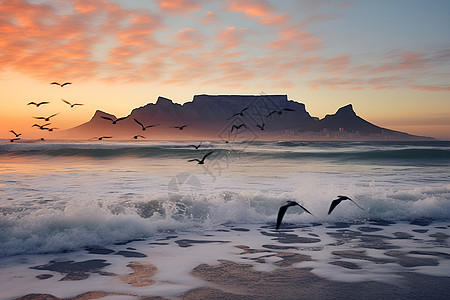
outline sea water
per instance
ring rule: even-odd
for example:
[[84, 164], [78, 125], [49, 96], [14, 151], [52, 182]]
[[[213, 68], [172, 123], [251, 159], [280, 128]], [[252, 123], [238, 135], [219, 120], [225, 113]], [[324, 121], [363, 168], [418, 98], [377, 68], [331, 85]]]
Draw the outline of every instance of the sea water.
[[[63, 141], [10, 143], [4, 140], [0, 145], [0, 256], [52, 253], [78, 250], [91, 245], [107, 246], [120, 241], [139, 239], [155, 239], [165, 232], [201, 232], [229, 224], [242, 226], [267, 224], [274, 225], [279, 207], [289, 200], [297, 201], [313, 214], [304, 213], [298, 207], [289, 209], [283, 221], [289, 224], [351, 222], [372, 220], [403, 221], [425, 220], [430, 221], [448, 221], [450, 217], [450, 142], [285, 142], [281, 141], [261, 142], [257, 141], [235, 142], [215, 141], [202, 143], [199, 149], [192, 147], [192, 142]], [[339, 195], [347, 195], [364, 209], [344, 200], [331, 214], [327, 215], [330, 204]], [[203, 164], [188, 160], [200, 158], [212, 151]]]

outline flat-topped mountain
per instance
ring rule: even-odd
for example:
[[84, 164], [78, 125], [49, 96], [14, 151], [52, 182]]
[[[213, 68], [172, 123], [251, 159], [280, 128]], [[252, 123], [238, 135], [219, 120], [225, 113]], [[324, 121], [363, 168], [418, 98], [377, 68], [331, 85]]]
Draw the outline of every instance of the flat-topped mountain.
[[314, 118], [307, 112], [304, 104], [288, 99], [287, 95], [195, 95], [192, 101], [182, 104], [178, 104], [167, 98], [159, 97], [156, 102], [132, 110], [130, 114], [114, 122], [119, 117], [97, 110], [90, 121], [63, 132], [64, 137], [83, 138], [91, 138], [97, 136], [112, 136], [119, 139], [129, 139], [138, 133], [148, 139], [214, 139], [229, 140], [268, 139], [299, 139], [316, 140], [335, 139], [394, 140], [422, 140], [430, 138], [415, 136], [377, 126], [356, 115], [351, 104], [341, 108], [333, 115], [328, 115], [322, 119]]

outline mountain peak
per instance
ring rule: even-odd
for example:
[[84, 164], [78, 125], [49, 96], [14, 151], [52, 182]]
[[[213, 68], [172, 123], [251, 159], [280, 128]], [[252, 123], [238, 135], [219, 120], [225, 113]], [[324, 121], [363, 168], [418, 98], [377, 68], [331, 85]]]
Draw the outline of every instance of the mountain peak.
[[352, 117], [356, 116], [356, 114], [353, 109], [352, 104], [348, 104], [348, 105], [342, 107], [338, 109], [339, 110], [335, 113], [335, 117], [337, 115], [345, 117]]
[[159, 96], [156, 102], [156, 105], [169, 105], [174, 104], [172, 100], [161, 96]]
[[102, 116], [107, 117], [114, 118], [115, 120], [116, 116], [113, 115], [105, 112], [101, 110], [96, 110], [96, 111], [91, 119], [91, 120], [98, 119]]

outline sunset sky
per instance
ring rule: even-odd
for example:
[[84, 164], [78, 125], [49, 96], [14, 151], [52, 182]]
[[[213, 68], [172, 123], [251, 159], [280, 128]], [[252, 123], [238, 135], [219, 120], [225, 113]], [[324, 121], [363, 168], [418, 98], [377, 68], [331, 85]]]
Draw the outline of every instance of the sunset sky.
[[[97, 109], [119, 116], [128, 115], [132, 109], [155, 101], [159, 95], [180, 103], [191, 101], [194, 94], [287, 94], [290, 99], [304, 103], [309, 114], [320, 118], [351, 102], [357, 114], [376, 125], [415, 134], [450, 140], [450, 0], [341, 1], [295, 0], [50, 0], [0, 0], [0, 138], [12, 138], [11, 130], [23, 133], [23, 138], [40, 136], [39, 129], [30, 127], [37, 121], [33, 116], [47, 116], [58, 112], [51, 125], [62, 130], [87, 122]], [[30, 101], [51, 101], [42, 107], [26, 106]], [[73, 83], [62, 88], [49, 83], [54, 81]], [[85, 104], [72, 108], [62, 102], [62, 98], [70, 102]]]

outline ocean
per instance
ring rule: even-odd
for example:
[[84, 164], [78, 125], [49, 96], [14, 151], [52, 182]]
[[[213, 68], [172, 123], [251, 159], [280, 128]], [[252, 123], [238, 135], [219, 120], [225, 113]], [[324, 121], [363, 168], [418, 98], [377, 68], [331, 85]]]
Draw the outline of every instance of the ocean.
[[[436, 278], [450, 283], [450, 142], [388, 142], [216, 141], [197, 143], [190, 141], [80, 141], [10, 142], [4, 139], [0, 144], [0, 291], [0, 299], [17, 299], [26, 295], [50, 294], [61, 299], [95, 291], [104, 293], [97, 298], [132, 299], [153, 296], [171, 299], [220, 298], [272, 298], [298, 299], [285, 291], [282, 284], [272, 287], [273, 296], [232, 281], [236, 274], [260, 276], [283, 271], [292, 275], [299, 271], [311, 273], [337, 291], [336, 298], [357, 299], [360, 295], [339, 284], [369, 283], [373, 282], [390, 288], [366, 287], [373, 295], [422, 296], [412, 287], [419, 278], [426, 291], [433, 290], [437, 300], [450, 290], [449, 285], [437, 289], [430, 283]], [[70, 266], [62, 271], [50, 263], [82, 262], [89, 258], [105, 262], [97, 271], [77, 271], [89, 277], [67, 280]], [[154, 266], [153, 283], [137, 287], [122, 278], [134, 270], [129, 264], [136, 261]], [[289, 207], [279, 230], [275, 230], [278, 209], [289, 200], [296, 201], [313, 213], [308, 214], [298, 207]], [[349, 201], [343, 201], [328, 215], [329, 204], [340, 195], [348, 196], [362, 208]], [[202, 165], [190, 159], [200, 159], [212, 151]], [[217, 277], [232, 276], [225, 283], [213, 279]], [[144, 255], [124, 255], [121, 250]], [[286, 287], [295, 281], [294, 277], [285, 281]], [[99, 249], [109, 249], [111, 254], [100, 253]], [[218, 267], [222, 267], [220, 274], [214, 277]], [[429, 277], [412, 278], [410, 274]], [[288, 254], [296, 258], [289, 262]]]

